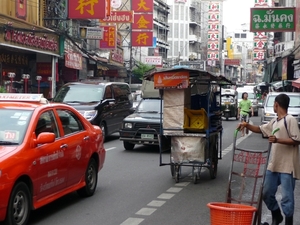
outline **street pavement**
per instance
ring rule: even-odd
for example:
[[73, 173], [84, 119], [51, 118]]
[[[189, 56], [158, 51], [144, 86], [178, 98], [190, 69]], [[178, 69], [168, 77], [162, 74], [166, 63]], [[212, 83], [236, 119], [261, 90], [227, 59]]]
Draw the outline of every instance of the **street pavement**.
[[[244, 140], [238, 144], [238, 147], [243, 148], [257, 150], [262, 150], [267, 149], [268, 145], [268, 140], [262, 138], [261, 134], [250, 133], [247, 138], [243, 138]], [[294, 225], [300, 225], [300, 181], [299, 179], [296, 183], [295, 192], [294, 191], [295, 197], [295, 204], [294, 221]], [[263, 202], [262, 221], [263, 222], [268, 222], [270, 225], [272, 220], [270, 211], [266, 208], [265, 204]], [[255, 117], [257, 118], [252, 118], [252, 123], [253, 121], [254, 125], [258, 125], [260, 124], [258, 118], [260, 117]], [[279, 187], [276, 197], [279, 203], [281, 199], [280, 186]], [[283, 222], [280, 224], [284, 224], [284, 220]]]

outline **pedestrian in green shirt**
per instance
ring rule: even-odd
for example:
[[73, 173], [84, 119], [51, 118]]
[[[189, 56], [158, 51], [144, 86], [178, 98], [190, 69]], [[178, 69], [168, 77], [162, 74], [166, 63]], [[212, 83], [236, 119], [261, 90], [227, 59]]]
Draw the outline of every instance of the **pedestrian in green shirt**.
[[[248, 93], [246, 92], [245, 91], [242, 95], [242, 99], [239, 104], [238, 109], [238, 117], [239, 117], [241, 122], [243, 122], [243, 121], [248, 123], [249, 121], [249, 116], [250, 112], [253, 117], [254, 114], [252, 104], [253, 103], [249, 100], [248, 99]], [[242, 132], [241, 136], [244, 136], [244, 129], [242, 129], [241, 132]], [[248, 134], [248, 129], [246, 129], [246, 134]], [[250, 111], [251, 109], [251, 112]]]

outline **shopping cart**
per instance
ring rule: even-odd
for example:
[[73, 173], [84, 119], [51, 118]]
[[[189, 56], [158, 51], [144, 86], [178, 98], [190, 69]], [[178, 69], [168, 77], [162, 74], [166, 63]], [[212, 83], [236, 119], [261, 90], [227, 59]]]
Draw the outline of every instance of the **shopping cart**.
[[[212, 225], [219, 223], [220, 224], [226, 224], [226, 219], [228, 222], [228, 218], [231, 218], [231, 225], [261, 225], [262, 199], [262, 193], [263, 185], [271, 148], [271, 142], [269, 145], [267, 150], [253, 150], [240, 148], [236, 146], [237, 135], [239, 130], [235, 130], [234, 135], [232, 159], [226, 195], [226, 202], [215, 206], [215, 203], [209, 203], [207, 207], [211, 208], [211, 219]], [[217, 223], [213, 222], [215, 216], [221, 217]], [[271, 133], [274, 134], [280, 129], [276, 129]], [[245, 217], [247, 217], [247, 221], [245, 221]], [[263, 224], [267, 225], [267, 223]]]

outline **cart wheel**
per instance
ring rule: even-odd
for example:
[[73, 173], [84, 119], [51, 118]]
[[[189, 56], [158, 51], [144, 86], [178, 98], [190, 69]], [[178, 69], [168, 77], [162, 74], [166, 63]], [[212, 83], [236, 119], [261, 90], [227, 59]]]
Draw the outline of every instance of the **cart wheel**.
[[180, 167], [181, 166], [177, 165], [175, 167], [175, 174], [174, 179], [175, 177], [175, 182], [178, 183], [179, 182], [180, 172]]
[[217, 163], [213, 162], [212, 162], [209, 168], [210, 175], [211, 179], [215, 179], [217, 176]]
[[194, 172], [193, 179], [194, 184], [197, 184], [198, 178], [197, 173]]
[[176, 172], [175, 178], [175, 182], [178, 183], [179, 183], [179, 172]]
[[173, 164], [170, 165], [171, 175], [173, 179], [175, 175], [175, 165]]

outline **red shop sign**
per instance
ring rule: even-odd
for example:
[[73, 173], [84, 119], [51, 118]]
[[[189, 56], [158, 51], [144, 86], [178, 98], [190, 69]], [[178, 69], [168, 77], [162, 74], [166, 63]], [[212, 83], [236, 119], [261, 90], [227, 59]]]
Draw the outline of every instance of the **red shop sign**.
[[82, 68], [82, 55], [78, 53], [66, 53], [65, 56], [65, 66], [69, 68], [74, 69], [81, 70]]

